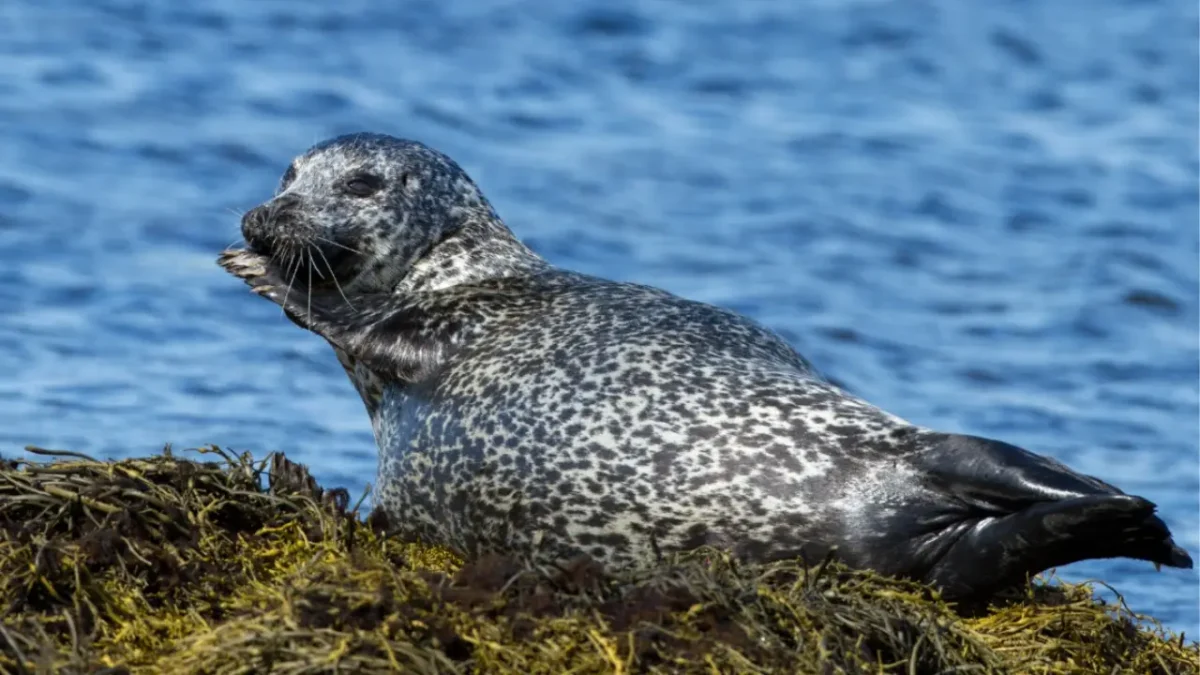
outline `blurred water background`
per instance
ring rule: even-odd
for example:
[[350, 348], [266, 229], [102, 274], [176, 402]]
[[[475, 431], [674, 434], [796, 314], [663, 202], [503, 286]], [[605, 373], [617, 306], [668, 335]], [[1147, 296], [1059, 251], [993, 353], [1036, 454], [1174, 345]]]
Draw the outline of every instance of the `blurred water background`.
[[[471, 173], [519, 236], [558, 265], [652, 285], [741, 311], [780, 331], [823, 370], [878, 405], [924, 425], [999, 438], [1052, 456], [1156, 501], [1182, 544], [1198, 556], [1198, 453], [1197, 6], [1180, 0], [938, 0], [490, 1], [410, 0], [400, 3], [211, 0], [200, 4], [146, 0], [2, 0], [0, 15], [0, 454], [18, 455], [28, 442], [113, 458], [212, 443], [261, 454], [276, 448], [313, 467], [320, 481], [360, 492], [373, 477], [376, 453], [364, 410], [328, 348], [218, 269], [216, 252], [237, 239], [239, 214], [269, 195], [290, 157], [329, 135], [367, 129], [415, 138], [448, 152]], [[1196, 636], [1198, 574], [1108, 560], [1064, 568], [1067, 579], [1101, 578], [1114, 584], [1134, 607]]]

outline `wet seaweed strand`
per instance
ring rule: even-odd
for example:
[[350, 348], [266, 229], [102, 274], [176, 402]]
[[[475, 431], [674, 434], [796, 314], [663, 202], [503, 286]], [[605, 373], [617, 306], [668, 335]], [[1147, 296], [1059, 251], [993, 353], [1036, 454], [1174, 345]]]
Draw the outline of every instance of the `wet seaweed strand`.
[[1123, 606], [1100, 603], [1089, 586], [1042, 580], [999, 599], [994, 606], [964, 617], [924, 586], [851, 570], [829, 560], [811, 569], [796, 562], [741, 566], [721, 551], [702, 549], [635, 573], [609, 574], [589, 560], [550, 570], [499, 555], [464, 563], [450, 551], [394, 538], [381, 514], [363, 519], [344, 490], [322, 490], [303, 467], [276, 453], [260, 460], [209, 446], [184, 459], [167, 448], [161, 456], [102, 462], [72, 453], [29, 449], [47, 459], [0, 461], [0, 673], [563, 673], [722, 672], [739, 673], [1200, 673], [1200, 648]]

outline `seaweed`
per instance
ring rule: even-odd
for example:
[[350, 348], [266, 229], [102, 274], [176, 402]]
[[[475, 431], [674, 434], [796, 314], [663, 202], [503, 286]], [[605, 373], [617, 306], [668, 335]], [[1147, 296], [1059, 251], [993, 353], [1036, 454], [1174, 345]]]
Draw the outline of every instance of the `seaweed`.
[[180, 458], [168, 446], [160, 456], [100, 462], [78, 454], [28, 448], [47, 459], [0, 461], [0, 673], [616, 673], [667, 672], [806, 673], [1200, 673], [1200, 647], [1123, 605], [1097, 600], [1091, 586], [1041, 577], [979, 609], [951, 606], [929, 587], [848, 568], [831, 559], [749, 565], [710, 547], [670, 557], [647, 569], [613, 572], [586, 558], [553, 568], [498, 554], [467, 561], [439, 546], [398, 540], [383, 513], [364, 516], [345, 490], [323, 490], [304, 467], [276, 453], [259, 460], [211, 446]]

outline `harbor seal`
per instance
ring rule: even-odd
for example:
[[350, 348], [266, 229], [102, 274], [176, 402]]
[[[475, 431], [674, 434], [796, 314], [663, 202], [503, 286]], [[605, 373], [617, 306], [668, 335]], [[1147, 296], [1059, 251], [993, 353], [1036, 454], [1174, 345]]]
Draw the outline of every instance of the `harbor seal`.
[[453, 547], [468, 557], [490, 552], [517, 553], [542, 562], [561, 562], [585, 555], [616, 568], [649, 564], [665, 553], [715, 545], [751, 561], [834, 555], [853, 566], [932, 583], [952, 598], [981, 597], [1051, 567], [1089, 558], [1128, 557], [1174, 567], [1193, 566], [1150, 502], [1053, 460], [996, 440], [937, 431], [907, 422], [830, 383], [778, 335], [744, 316], [643, 285], [620, 283], [557, 268], [519, 242], [462, 168], [447, 156], [417, 142], [364, 132], [323, 141], [292, 161], [274, 197], [244, 215], [245, 249], [225, 251], [219, 264], [282, 308], [292, 321], [329, 341], [367, 407], [380, 453], [375, 503], [409, 536]]

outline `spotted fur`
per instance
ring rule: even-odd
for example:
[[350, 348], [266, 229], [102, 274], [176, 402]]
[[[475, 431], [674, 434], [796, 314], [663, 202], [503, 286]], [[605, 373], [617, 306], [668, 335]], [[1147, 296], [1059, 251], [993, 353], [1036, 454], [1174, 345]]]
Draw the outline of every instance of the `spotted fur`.
[[[777, 335], [743, 316], [646, 286], [605, 280], [555, 268], [515, 238], [460, 167], [443, 155], [415, 142], [365, 134], [329, 140], [296, 159], [275, 198], [242, 221], [250, 250], [226, 252], [221, 264], [284, 308], [293, 321], [328, 340], [367, 405], [380, 452], [376, 503], [410, 535], [453, 546], [471, 557], [485, 551], [513, 552], [558, 562], [584, 553], [615, 567], [646, 563], [668, 552], [715, 544], [757, 561], [800, 555], [815, 559], [834, 549], [848, 563], [933, 582], [965, 594], [979, 593], [1070, 558], [1126, 555], [1168, 564], [1191, 565], [1147, 502], [1050, 460], [996, 441], [942, 433], [909, 423], [831, 385]], [[328, 279], [308, 281], [321, 258], [309, 255], [304, 275], [290, 272], [283, 252], [321, 246], [331, 240], [354, 254], [326, 245]], [[364, 169], [380, 176], [384, 187], [368, 197], [346, 195], [338, 182]], [[1109, 528], [1125, 525], [1137, 536], [1080, 546], [1080, 533], [1098, 522]]]

